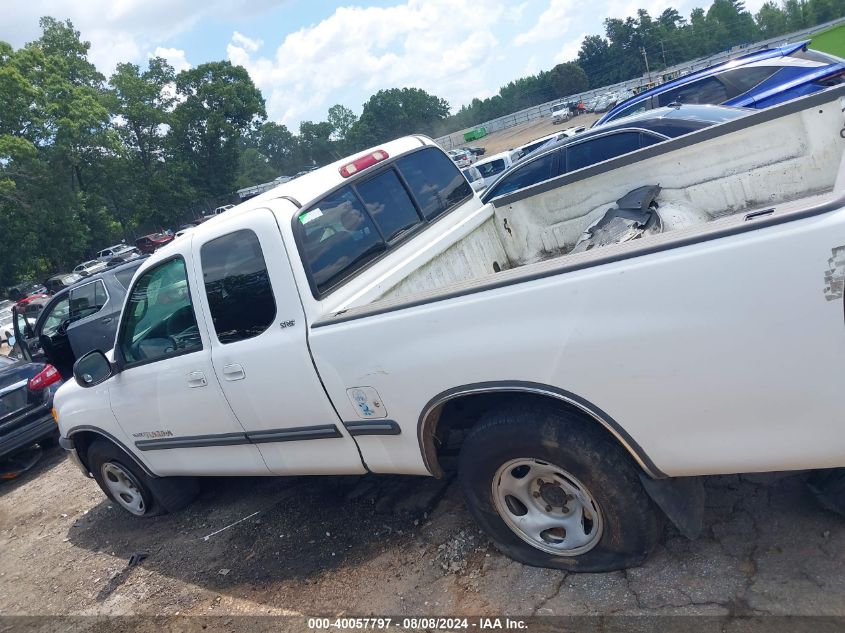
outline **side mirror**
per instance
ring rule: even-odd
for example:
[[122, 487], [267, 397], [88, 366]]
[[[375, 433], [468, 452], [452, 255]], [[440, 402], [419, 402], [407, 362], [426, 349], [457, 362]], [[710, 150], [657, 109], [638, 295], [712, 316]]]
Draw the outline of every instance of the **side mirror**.
[[73, 374], [76, 381], [80, 386], [87, 388], [95, 386], [105, 381], [116, 373], [115, 369], [102, 352], [97, 349], [86, 354], [76, 361], [73, 368]]
[[479, 193], [485, 189], [485, 184], [483, 179], [477, 179], [471, 183], [471, 186], [474, 191]]

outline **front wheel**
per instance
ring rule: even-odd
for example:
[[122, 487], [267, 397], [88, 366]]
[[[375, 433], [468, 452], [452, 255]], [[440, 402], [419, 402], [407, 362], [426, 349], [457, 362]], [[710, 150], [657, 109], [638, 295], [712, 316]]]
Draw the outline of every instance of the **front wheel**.
[[586, 572], [612, 571], [641, 564], [656, 544], [661, 528], [658, 512], [639, 480], [639, 470], [620, 446], [592, 421], [553, 407], [521, 407], [487, 413], [463, 442], [459, 463], [459, 480], [471, 512], [480, 525], [506, 555], [528, 565]]
[[198, 493], [198, 484], [194, 478], [153, 478], [148, 475], [122, 450], [107, 440], [96, 440], [90, 446], [87, 453], [87, 464], [95, 480], [106, 495], [124, 510], [138, 517], [151, 517], [180, 509], [189, 503]]

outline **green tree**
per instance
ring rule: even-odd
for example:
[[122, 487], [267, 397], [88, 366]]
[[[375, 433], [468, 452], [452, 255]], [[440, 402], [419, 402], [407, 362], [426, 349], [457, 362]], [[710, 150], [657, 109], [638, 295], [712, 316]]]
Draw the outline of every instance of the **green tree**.
[[756, 21], [761, 34], [765, 38], [772, 38], [787, 32], [787, 24], [786, 15], [774, 1], [768, 1], [761, 7], [756, 16]]
[[337, 104], [329, 108], [327, 121], [332, 126], [332, 137], [336, 140], [344, 140], [356, 122], [357, 118], [352, 110], [340, 104]]
[[361, 148], [384, 142], [404, 135], [416, 133], [432, 134], [436, 124], [442, 121], [449, 113], [449, 104], [444, 99], [437, 97], [417, 88], [395, 88], [380, 91], [374, 95], [364, 104], [361, 116], [349, 131], [349, 138], [357, 148]]
[[586, 73], [577, 63], [570, 62], [556, 65], [550, 72], [550, 81], [557, 97], [564, 97], [585, 91], [588, 87], [589, 83]]
[[233, 191], [236, 176], [242, 135], [266, 117], [264, 100], [245, 69], [225, 61], [202, 64], [195, 68], [180, 72], [176, 78], [176, 93], [180, 101], [172, 112], [170, 136], [172, 158], [177, 161], [194, 188], [210, 199], [224, 198]]

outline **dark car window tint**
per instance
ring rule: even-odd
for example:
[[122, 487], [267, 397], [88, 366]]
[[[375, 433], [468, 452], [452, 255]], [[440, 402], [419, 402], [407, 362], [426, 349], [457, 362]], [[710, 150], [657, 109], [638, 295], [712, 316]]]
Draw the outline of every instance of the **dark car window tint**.
[[646, 99], [628, 106], [616, 113], [607, 120], [615, 120], [645, 111], [649, 109], [650, 99]]
[[567, 147], [567, 171], [569, 172], [610, 159], [639, 149], [639, 132], [623, 132], [601, 137]]
[[640, 147], [645, 147], [667, 140], [663, 138], [654, 134], [643, 132], [641, 135]]
[[490, 197], [506, 194], [547, 180], [552, 177], [552, 170], [556, 152], [550, 152], [544, 156], [519, 166], [501, 180], [491, 192]]
[[115, 272], [114, 275], [118, 282], [126, 289], [128, 289], [132, 279], [134, 275], [137, 271], [140, 265], [140, 263], [136, 266], [131, 267]]
[[230, 343], [258, 336], [268, 328], [275, 318], [276, 306], [264, 257], [256, 234], [250, 230], [241, 230], [212, 240], [201, 247], [201, 259], [205, 288], [214, 328], [221, 343]]
[[728, 98], [732, 98], [744, 94], [773, 75], [780, 68], [772, 66], [760, 66], [756, 67], [742, 67], [727, 71], [719, 75], [719, 79], [729, 87], [729, 94]]
[[140, 276], [132, 288], [124, 312], [126, 319], [118, 344], [124, 359], [128, 364], [158, 360], [185, 353], [202, 349], [202, 344], [191, 300], [184, 261], [180, 258], [175, 258], [148, 270]]
[[415, 225], [420, 223], [420, 218], [404, 187], [393, 170], [389, 170], [356, 186], [358, 193], [362, 199], [368, 212], [379, 228], [385, 240], [389, 241], [403, 231]]
[[323, 292], [342, 279], [346, 277], [386, 248], [373, 222], [350, 187], [344, 187], [297, 216], [297, 224], [303, 251], [303, 260], [310, 270], [313, 281], [319, 292]]
[[395, 164], [406, 181], [424, 217], [430, 219], [439, 215], [472, 195], [472, 189], [457, 167], [441, 150], [434, 148], [427, 148], [396, 160]]
[[724, 84], [714, 77], [708, 77], [657, 95], [658, 106], [666, 106], [671, 103], [692, 104], [720, 104], [732, 97], [728, 93]]
[[75, 321], [87, 317], [96, 313], [105, 305], [107, 298], [106, 292], [102, 280], [98, 280], [75, 289], [70, 290], [70, 320]]
[[504, 159], [497, 159], [495, 160], [481, 164], [476, 164], [476, 167], [485, 179], [503, 172], [506, 167]]

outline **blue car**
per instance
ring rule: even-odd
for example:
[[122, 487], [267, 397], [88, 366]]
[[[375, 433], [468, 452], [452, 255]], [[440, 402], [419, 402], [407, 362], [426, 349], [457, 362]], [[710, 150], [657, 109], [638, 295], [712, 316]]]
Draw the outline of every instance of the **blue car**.
[[613, 107], [596, 122], [596, 126], [644, 111], [676, 103], [689, 104], [715, 104], [760, 109], [815, 92], [843, 82], [845, 78], [845, 61], [834, 56], [808, 49], [809, 40], [776, 48], [759, 51], [692, 73], [643, 92]]
[[600, 128], [595, 128], [572, 136], [560, 134], [525, 156], [506, 171], [480, 197], [485, 204], [495, 198], [553, 179], [565, 174], [674, 138], [747, 115], [751, 110], [739, 108], [710, 105], [675, 105], [641, 113]]

